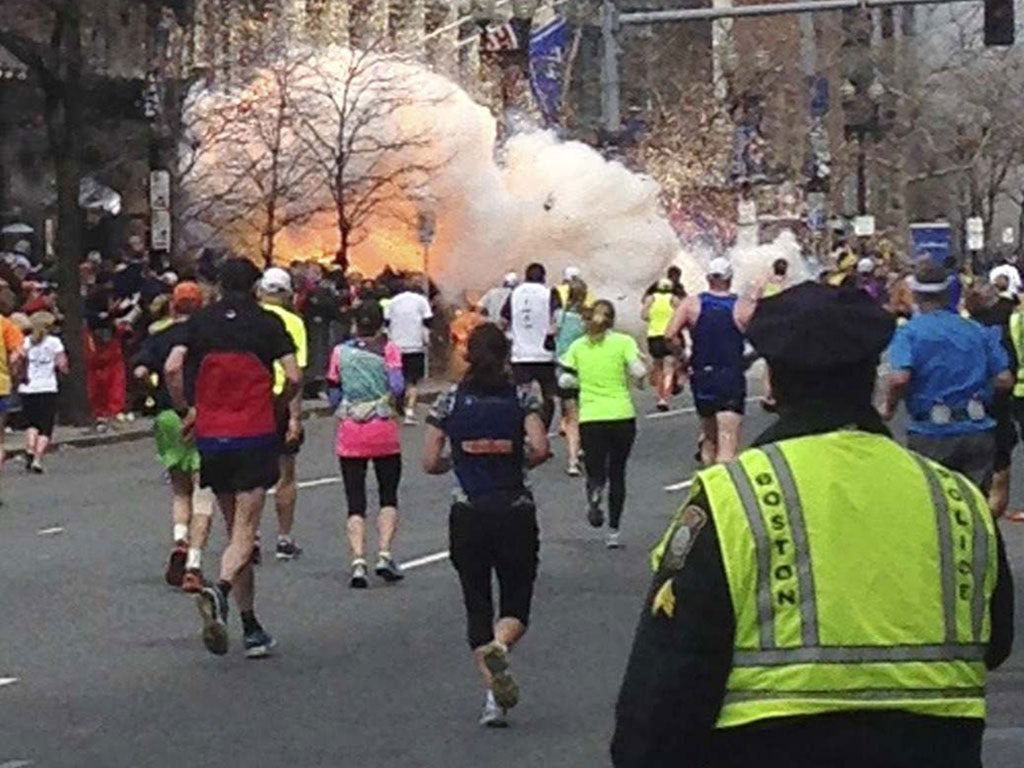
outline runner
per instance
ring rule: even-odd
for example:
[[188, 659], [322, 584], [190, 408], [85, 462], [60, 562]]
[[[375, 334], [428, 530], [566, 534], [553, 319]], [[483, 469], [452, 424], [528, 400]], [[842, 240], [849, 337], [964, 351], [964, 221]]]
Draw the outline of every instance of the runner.
[[[18, 325], [9, 318], [16, 305], [16, 297], [9, 288], [3, 286], [0, 290], [0, 469], [2, 469], [5, 458], [4, 437], [6, 431], [7, 415], [11, 406], [13, 382], [20, 379], [24, 364], [24, 347], [25, 337]], [[0, 499], [0, 507], [4, 503]]]
[[373, 462], [379, 490], [380, 510], [378, 521], [379, 543], [376, 574], [389, 583], [399, 581], [405, 577], [391, 555], [398, 522], [398, 492], [402, 469], [400, 436], [394, 404], [404, 390], [401, 351], [394, 342], [386, 341], [381, 334], [383, 315], [378, 305], [367, 301], [354, 310], [355, 339], [340, 344], [333, 350], [327, 375], [328, 395], [338, 417], [335, 450], [339, 460], [347, 502], [347, 536], [352, 556], [350, 587], [360, 589], [368, 588], [367, 567], [365, 556], [365, 521], [367, 510], [366, 479], [369, 462]]
[[652, 381], [658, 397], [657, 410], [664, 413], [670, 410], [670, 402], [676, 386], [676, 366], [670, 345], [665, 337], [665, 332], [680, 301], [674, 294], [671, 280], [664, 278], [657, 282], [655, 290], [643, 299], [642, 320], [647, 323], [647, 334], [648, 350], [653, 361], [651, 373]]
[[[193, 442], [184, 440], [181, 433], [182, 419], [175, 411], [162, 372], [173, 348], [185, 343], [188, 318], [203, 305], [203, 293], [197, 283], [185, 281], [174, 288], [171, 303], [171, 323], [147, 339], [134, 360], [134, 375], [137, 380], [146, 381], [155, 374], [160, 380], [154, 398], [155, 406], [154, 433], [160, 461], [169, 473], [172, 492], [172, 549], [165, 575], [166, 584], [196, 594], [203, 588], [202, 553], [207, 543], [213, 509], [213, 498], [209, 490], [199, 487], [200, 456]], [[186, 370], [185, 395], [189, 404], [194, 403], [195, 383], [193, 370]]]
[[433, 322], [433, 311], [418, 282], [408, 281], [404, 291], [393, 297], [388, 304], [384, 314], [390, 340], [398, 346], [402, 353], [403, 374], [406, 387], [404, 407], [405, 415], [404, 423], [410, 427], [417, 423], [415, 411], [418, 400], [418, 386], [426, 376], [426, 340]]
[[522, 386], [536, 382], [540, 387], [543, 397], [542, 417], [546, 429], [550, 430], [553, 421], [557, 389], [554, 352], [554, 314], [562, 305], [557, 293], [546, 286], [546, 268], [538, 263], [532, 263], [526, 270], [524, 283], [513, 290], [502, 311], [503, 326], [511, 332], [511, 359], [514, 378], [517, 385]]
[[626, 467], [636, 435], [636, 412], [629, 389], [630, 379], [638, 386], [642, 386], [647, 370], [635, 341], [631, 336], [613, 331], [615, 320], [615, 307], [610, 301], [599, 300], [594, 306], [587, 324], [586, 335], [572, 344], [560, 361], [563, 369], [560, 383], [564, 388], [579, 387], [581, 434], [587, 478], [588, 521], [596, 529], [604, 525], [603, 498], [605, 485], [609, 485], [609, 529], [605, 543], [610, 550], [620, 547], [619, 529], [626, 496]]
[[37, 474], [45, 473], [42, 461], [52, 436], [57, 412], [58, 373], [65, 375], [69, 372], [68, 360], [62, 340], [51, 333], [56, 320], [50, 312], [40, 311], [30, 317], [31, 335], [24, 340], [24, 351], [27, 362], [25, 380], [19, 386], [23, 415], [27, 424], [25, 453], [28, 471]]
[[678, 343], [684, 330], [689, 330], [692, 342], [691, 361], [691, 384], [703, 431], [700, 447], [700, 461], [704, 466], [731, 461], [737, 454], [743, 415], [745, 411], [746, 389], [744, 354], [744, 332], [756, 305], [753, 301], [737, 297], [731, 290], [733, 271], [728, 259], [718, 258], [712, 260], [707, 271], [708, 291], [686, 299], [679, 306], [666, 332], [666, 338]]
[[[203, 641], [209, 651], [220, 656], [228, 652], [228, 595], [233, 592], [242, 620], [246, 657], [257, 658], [268, 655], [275, 642], [258, 622], [254, 610], [255, 577], [251, 563], [267, 490], [275, 486], [280, 476], [273, 390], [275, 360], [281, 363], [285, 373], [285, 386], [277, 405], [285, 408], [301, 385], [301, 374], [296, 361], [295, 348], [281, 320], [260, 308], [254, 292], [261, 273], [246, 259], [230, 259], [220, 268], [221, 300], [197, 312], [187, 323], [184, 342], [173, 349], [166, 365], [167, 385], [176, 411], [183, 420], [183, 435], [194, 434], [201, 458], [201, 484], [215, 492], [228, 529], [229, 542], [222, 556], [219, 582], [203, 589], [196, 599], [203, 619]], [[195, 408], [188, 407], [184, 371], [188, 365], [196, 372]]]
[[[304, 431], [302, 425], [302, 389], [277, 414], [277, 431], [280, 447], [279, 469], [280, 477], [275, 492], [275, 504], [278, 523], [278, 532], [275, 556], [277, 560], [290, 561], [301, 555], [302, 550], [295, 542], [292, 534], [297, 500], [296, 458], [304, 441]], [[296, 349], [296, 360], [300, 370], [305, 370], [308, 360], [308, 347], [306, 329], [302, 318], [293, 312], [293, 291], [291, 277], [283, 268], [271, 267], [263, 274], [259, 289], [262, 307], [281, 319]], [[285, 388], [285, 374], [281, 364], [274, 363], [274, 395], [279, 398]]]
[[[588, 292], [586, 284], [580, 280], [576, 280], [571, 286], [567, 298], [567, 305], [556, 314], [555, 360], [561, 360], [572, 344], [586, 333], [584, 306]], [[581, 473], [579, 461], [580, 451], [579, 388], [566, 388], [558, 387], [558, 394], [562, 416], [561, 429], [566, 438], [568, 455], [566, 472], [571, 477], [579, 477]]]
[[480, 302], [482, 310], [488, 321], [496, 324], [500, 323], [502, 310], [512, 291], [518, 284], [518, 275], [514, 272], [509, 272], [504, 277], [501, 286], [493, 287], [485, 293]]
[[780, 293], [787, 287], [788, 279], [789, 261], [784, 258], [779, 258], [774, 261], [772, 267], [772, 273], [766, 279], [759, 292], [759, 298], [770, 298]]
[[[557, 295], [561, 306], [566, 306], [568, 302], [569, 294], [574, 284], [581, 283], [585, 285], [580, 268], [573, 266], [565, 267], [563, 274], [563, 281], [554, 289]], [[585, 295], [583, 303], [583, 307], [589, 309], [595, 303], [596, 298], [588, 289]]]
[[[506, 727], [506, 711], [518, 704], [519, 690], [509, 668], [509, 653], [527, 631], [538, 561], [539, 539], [535, 502], [525, 480], [523, 466], [537, 467], [550, 457], [547, 431], [538, 415], [541, 404], [535, 388], [517, 390], [508, 372], [509, 342], [499, 328], [487, 323], [474, 330], [468, 345], [469, 369], [464, 379], [434, 406], [429, 416], [423, 458], [424, 469], [430, 474], [443, 474], [453, 467], [456, 478], [449, 530], [451, 559], [461, 582], [467, 618], [469, 645], [487, 691], [480, 724], [489, 727]], [[492, 592], [492, 573], [496, 574], [499, 587], [499, 608], [496, 622]], [[451, 443], [451, 458], [444, 457], [445, 442]]]

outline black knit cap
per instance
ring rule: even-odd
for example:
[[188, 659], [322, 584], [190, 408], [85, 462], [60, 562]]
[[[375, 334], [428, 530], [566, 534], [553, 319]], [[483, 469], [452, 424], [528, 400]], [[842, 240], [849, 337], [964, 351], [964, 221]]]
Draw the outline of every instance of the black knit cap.
[[748, 329], [748, 337], [755, 350], [770, 362], [805, 370], [846, 368], [861, 363], [874, 363], [889, 343], [895, 329], [895, 319], [864, 291], [853, 287], [841, 288], [806, 281], [759, 303]]
[[222, 290], [234, 293], [245, 293], [253, 290], [255, 285], [261, 276], [261, 272], [252, 262], [245, 258], [232, 258], [225, 261], [220, 268], [219, 283]]

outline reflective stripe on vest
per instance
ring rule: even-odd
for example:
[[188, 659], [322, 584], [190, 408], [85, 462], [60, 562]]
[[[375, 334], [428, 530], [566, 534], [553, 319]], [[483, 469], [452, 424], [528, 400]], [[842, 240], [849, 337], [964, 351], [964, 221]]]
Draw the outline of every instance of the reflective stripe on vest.
[[1015, 386], [1013, 392], [1013, 397], [1024, 398], [1024, 313], [1019, 309], [1011, 314], [1009, 321], [1009, 329], [1011, 341], [1018, 361], [1018, 368]]
[[734, 664], [717, 728], [735, 727], [768, 718], [861, 709], [894, 709], [945, 717], [984, 717], [985, 650], [990, 632], [988, 606], [995, 583], [996, 545], [992, 520], [980, 492], [959, 475], [902, 449], [888, 438], [856, 432], [840, 432], [786, 441], [745, 452], [738, 461], [705, 471], [699, 476], [715, 521], [736, 617]]

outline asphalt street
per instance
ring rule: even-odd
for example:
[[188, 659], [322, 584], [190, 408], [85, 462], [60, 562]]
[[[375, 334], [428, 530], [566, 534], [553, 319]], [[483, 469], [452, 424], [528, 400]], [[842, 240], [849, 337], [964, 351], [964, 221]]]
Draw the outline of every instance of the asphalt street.
[[[243, 658], [237, 613], [232, 613], [232, 650], [226, 658], [213, 657], [202, 648], [194, 600], [163, 585], [162, 574], [170, 538], [169, 499], [151, 441], [62, 452], [52, 457], [46, 477], [27, 476], [7, 465], [0, 517], [0, 768], [276, 767], [303, 766], [551, 768], [606, 765], [614, 702], [649, 577], [645, 556], [685, 493], [665, 490], [689, 480], [698, 427], [692, 412], [643, 420], [631, 467], [623, 549], [612, 553], [585, 523], [582, 484], [564, 476], [562, 460], [547, 465], [534, 477], [542, 524], [542, 560], [531, 631], [513, 658], [523, 697], [507, 731], [484, 731], [475, 723], [483, 697], [464, 642], [464, 622], [456, 576], [445, 558], [448, 479], [424, 477], [418, 466], [420, 430], [407, 429], [402, 528], [396, 554], [406, 563], [420, 561], [398, 587], [375, 582], [365, 593], [348, 590], [342, 493], [332, 449], [332, 420], [312, 420], [298, 467], [302, 482], [296, 534], [306, 553], [292, 564], [265, 559], [257, 577], [259, 617], [280, 642], [275, 658], [257, 662]], [[986, 766], [1008, 768], [1024, 765], [1024, 642], [991, 681]], [[1024, 525], [1002, 524], [1018, 583], [1024, 583]], [[205, 566], [213, 575], [224, 536], [219, 522]], [[770, 421], [754, 407], [747, 426], [748, 438]], [[270, 504], [263, 524], [264, 540], [273, 542], [276, 526]]]

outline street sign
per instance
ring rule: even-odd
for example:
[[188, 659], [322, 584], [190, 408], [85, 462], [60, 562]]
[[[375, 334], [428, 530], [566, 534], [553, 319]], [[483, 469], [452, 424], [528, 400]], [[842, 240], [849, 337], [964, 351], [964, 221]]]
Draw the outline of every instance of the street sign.
[[984, 223], [981, 217], [971, 217], [966, 220], [966, 230], [967, 250], [972, 251], [981, 251], [984, 247]]
[[874, 235], [876, 230], [876, 224], [874, 215], [862, 215], [854, 218], [854, 234], [858, 237], [870, 237]]
[[927, 256], [940, 265], [948, 258], [951, 252], [951, 229], [948, 222], [919, 222], [910, 225], [914, 259], [923, 256]]
[[171, 249], [171, 232], [172, 228], [170, 212], [165, 210], [161, 211], [156, 210], [151, 212], [151, 247], [154, 251], [161, 252], [169, 252]]
[[1013, 227], [1005, 227], [1002, 232], [1002, 236], [1001, 240], [1003, 245], [1012, 245], [1016, 242], [1015, 231]]
[[169, 171], [165, 170], [154, 170], [150, 172], [150, 206], [151, 210], [170, 210], [170, 191], [171, 179]]

